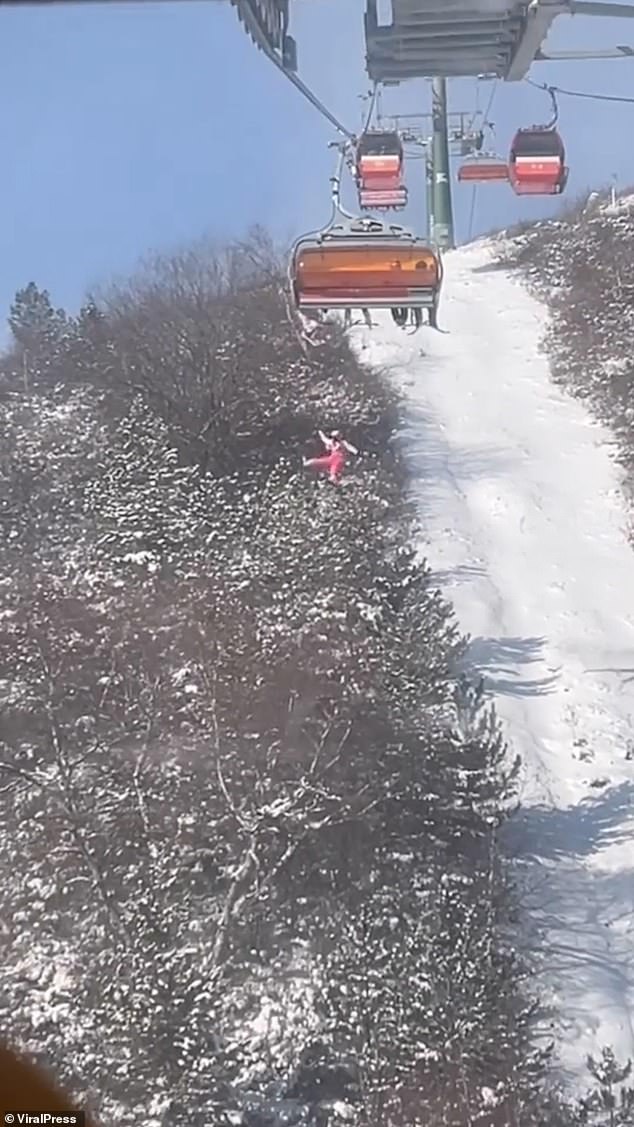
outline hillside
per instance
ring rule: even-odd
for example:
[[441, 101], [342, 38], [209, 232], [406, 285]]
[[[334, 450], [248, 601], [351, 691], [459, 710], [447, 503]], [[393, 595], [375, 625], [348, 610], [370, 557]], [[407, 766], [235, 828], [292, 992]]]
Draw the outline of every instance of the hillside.
[[634, 281], [632, 277], [632, 256], [634, 249], [634, 196], [627, 194], [613, 204], [598, 193], [592, 193], [587, 199], [571, 206], [561, 220], [539, 223], [528, 229], [506, 232], [495, 257], [500, 265], [517, 269], [530, 288], [546, 303], [550, 316], [544, 340], [548, 353], [555, 382], [589, 405], [594, 416], [608, 425], [618, 442], [613, 453], [631, 476], [634, 445], [632, 391], [634, 361], [631, 347], [634, 312]]
[[[527, 1125], [544, 1121], [548, 1072], [533, 1051], [527, 970], [508, 935], [516, 905], [498, 835], [514, 793], [513, 770], [493, 721], [458, 669], [463, 645], [450, 608], [417, 552], [403, 461], [391, 442], [399, 421], [399, 398], [384, 379], [361, 368], [336, 324], [305, 355], [275, 280], [272, 250], [260, 234], [245, 247], [201, 248], [155, 264], [73, 317], [53, 307], [47, 293], [31, 285], [17, 295], [10, 317], [15, 346], [3, 361], [0, 442], [2, 513], [0, 649], [2, 707], [0, 868], [8, 926], [2, 931], [2, 1019], [13, 1042], [49, 1066], [102, 1123], [264, 1127], [280, 1123], [457, 1123], [476, 1115], [484, 1127], [521, 1115]], [[301, 468], [300, 454], [317, 450], [316, 429], [342, 426], [363, 455], [340, 488], [316, 480]]]
[[[629, 682], [619, 692], [604, 670], [627, 645], [634, 559], [621, 526], [626, 513], [603, 430], [552, 381], [541, 347], [545, 308], [494, 263], [492, 245], [479, 244], [448, 255], [442, 333], [403, 334], [385, 317], [374, 331], [324, 326], [304, 348], [280, 290], [277, 256], [260, 231], [248, 243], [221, 249], [204, 246], [155, 263], [71, 317], [34, 284], [17, 293], [10, 320], [14, 344], [1, 365], [0, 853], [6, 924], [1, 933], [3, 1026], [13, 1042], [51, 1068], [102, 1124], [213, 1127], [531, 1127], [616, 1126], [608, 1106], [633, 1044], [627, 1026], [628, 906]], [[361, 452], [340, 488], [312, 478], [300, 458], [319, 450], [316, 431], [340, 426]], [[584, 1112], [556, 1095], [560, 1063], [597, 1097]], [[599, 1054], [611, 1042], [618, 1058], [582, 1077], [585, 1051]], [[552, 1022], [558, 1053], [551, 1057], [543, 1032]], [[617, 1123], [631, 1122], [632, 1092]]]

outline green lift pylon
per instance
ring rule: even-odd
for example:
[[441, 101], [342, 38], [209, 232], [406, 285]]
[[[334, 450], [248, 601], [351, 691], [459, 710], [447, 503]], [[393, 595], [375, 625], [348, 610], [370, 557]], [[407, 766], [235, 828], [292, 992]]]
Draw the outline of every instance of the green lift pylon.
[[433, 175], [433, 238], [441, 249], [453, 248], [455, 244], [450, 173], [446, 78], [439, 77], [432, 80], [432, 152], [431, 156]]
[[427, 210], [427, 237], [434, 242], [435, 234], [434, 201], [434, 170], [431, 152], [428, 147], [425, 157], [426, 200]]
[[427, 236], [443, 249], [455, 247], [449, 156], [453, 154], [460, 157], [477, 150], [482, 143], [480, 129], [475, 127], [475, 117], [472, 110], [455, 111], [450, 114], [447, 109], [446, 82], [445, 78], [434, 80], [433, 95], [433, 113], [403, 114], [384, 117], [379, 113], [377, 121], [380, 128], [398, 133], [403, 142], [419, 146], [424, 153], [427, 217]]

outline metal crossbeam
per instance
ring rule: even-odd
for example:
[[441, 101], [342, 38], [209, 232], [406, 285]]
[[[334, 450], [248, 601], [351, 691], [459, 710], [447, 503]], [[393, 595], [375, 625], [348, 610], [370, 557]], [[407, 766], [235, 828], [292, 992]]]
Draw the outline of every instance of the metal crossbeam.
[[524, 78], [534, 60], [551, 59], [624, 58], [633, 56], [634, 48], [621, 45], [596, 52], [544, 52], [542, 46], [556, 18], [561, 15], [619, 18], [634, 18], [634, 3], [614, 3], [597, 0], [496, 0], [461, 0], [392, 0], [392, 22], [384, 26], [379, 23], [378, 0], [366, 0], [365, 28], [367, 71], [373, 80], [396, 84], [410, 78], [423, 77], [492, 75], [512, 82]]

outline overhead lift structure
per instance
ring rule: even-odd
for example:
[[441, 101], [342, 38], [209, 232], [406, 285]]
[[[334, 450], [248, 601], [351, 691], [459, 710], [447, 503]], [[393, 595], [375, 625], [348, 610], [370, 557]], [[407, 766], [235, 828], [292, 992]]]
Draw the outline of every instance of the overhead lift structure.
[[633, 57], [634, 49], [628, 46], [616, 46], [597, 51], [543, 51], [542, 46], [555, 19], [562, 15], [580, 15], [607, 18], [634, 18], [634, 4], [604, 2], [593, 0], [499, 0], [485, 0], [392, 0], [392, 20], [386, 24], [379, 23], [378, 0], [366, 0], [365, 24], [367, 70], [373, 80], [392, 85], [416, 77], [490, 76], [513, 82], [524, 79], [533, 61]]
[[[381, 23], [378, 0], [365, 0], [366, 65], [370, 79], [388, 85], [419, 77], [489, 76], [516, 82], [525, 77], [534, 61], [634, 57], [634, 47], [622, 45], [591, 51], [543, 51], [542, 46], [555, 19], [561, 15], [581, 15], [605, 18], [634, 18], [634, 3], [618, 3], [600, 0], [391, 0], [391, 22]], [[294, 0], [228, 0], [252, 41], [288, 73], [297, 74], [297, 46], [289, 31]], [[88, 3], [116, 4], [121, 0], [0, 0], [0, 7], [9, 7]], [[345, 0], [349, 4], [358, 3], [361, 17], [364, 0]]]
[[[360, 18], [365, 8], [366, 67], [375, 87], [395, 85], [413, 78], [432, 79], [432, 136], [430, 140], [428, 195], [433, 201], [433, 238], [440, 248], [453, 245], [453, 222], [450, 177], [446, 79], [450, 77], [493, 78], [512, 83], [525, 79], [534, 62], [551, 61], [633, 58], [634, 48], [626, 44], [591, 50], [545, 50], [544, 44], [555, 20], [562, 15], [634, 19], [634, 1], [617, 3], [610, 0], [383, 0], [380, 14], [378, 0], [345, 0], [346, 4], [358, 4]], [[298, 74], [296, 44], [289, 31], [295, 0], [229, 0], [249, 37], [346, 141], [356, 145], [357, 137], [329, 109]], [[0, 7], [71, 3], [116, 3], [120, 0], [0, 0]], [[561, 188], [565, 182], [563, 149], [559, 156]], [[483, 161], [470, 169], [475, 182]], [[499, 160], [494, 170], [496, 179], [501, 179]], [[517, 192], [520, 181], [515, 177], [514, 187]]]

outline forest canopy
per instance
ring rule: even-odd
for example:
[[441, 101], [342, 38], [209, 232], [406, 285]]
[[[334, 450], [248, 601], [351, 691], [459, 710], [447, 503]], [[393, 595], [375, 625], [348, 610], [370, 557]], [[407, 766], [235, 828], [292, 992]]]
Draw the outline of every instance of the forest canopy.
[[[0, 718], [0, 865], [5, 920], [0, 935], [3, 1025], [15, 1045], [44, 1062], [103, 1124], [206, 1127], [351, 1124], [355, 1127], [494, 1127], [571, 1122], [546, 1091], [546, 1055], [534, 1047], [529, 973], [511, 938], [518, 905], [500, 844], [500, 828], [513, 805], [516, 765], [503, 746], [494, 715], [458, 671], [464, 641], [421, 556], [397, 437], [400, 403], [385, 378], [357, 361], [339, 324], [322, 324], [308, 346], [287, 308], [272, 246], [260, 231], [244, 243], [221, 250], [204, 245], [154, 262], [74, 315], [54, 307], [46, 290], [31, 284], [17, 293], [9, 318], [13, 341], [0, 370]], [[304, 471], [300, 457], [317, 449], [315, 432], [339, 426], [361, 451], [339, 488]]]

